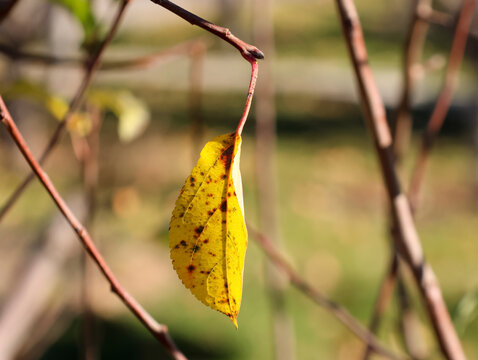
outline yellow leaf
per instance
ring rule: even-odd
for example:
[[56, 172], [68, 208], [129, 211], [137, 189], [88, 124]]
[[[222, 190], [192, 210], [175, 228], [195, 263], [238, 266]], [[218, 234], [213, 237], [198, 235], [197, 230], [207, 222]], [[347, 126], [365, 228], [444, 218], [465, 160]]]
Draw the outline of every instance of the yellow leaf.
[[239, 168], [241, 137], [235, 133], [218, 136], [206, 144], [200, 155], [198, 162], [187, 179], [177, 200], [170, 224], [170, 247], [173, 266], [185, 286], [204, 304], [227, 315], [237, 327], [237, 317], [241, 303], [244, 260], [247, 244], [247, 231], [245, 226], [241, 176]]

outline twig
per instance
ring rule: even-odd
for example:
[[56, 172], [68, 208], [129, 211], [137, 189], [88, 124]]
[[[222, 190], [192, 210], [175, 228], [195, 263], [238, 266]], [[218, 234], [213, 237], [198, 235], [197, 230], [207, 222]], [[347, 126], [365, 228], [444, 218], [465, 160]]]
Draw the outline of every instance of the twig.
[[[113, 38], [118, 28], [127, 6], [130, 2], [130, 0], [123, 0], [118, 10], [114, 20], [108, 33], [96, 52], [92, 57], [87, 67], [85, 75], [73, 99], [70, 104], [68, 111], [55, 130], [46, 147], [38, 160], [41, 166], [56, 146], [60, 139], [62, 134], [66, 127], [69, 121], [80, 106], [86, 91], [92, 79], [94, 72], [99, 68], [101, 56]], [[0, 222], [15, 203], [23, 192], [34, 178], [34, 174], [30, 173], [11, 195], [0, 210]]]
[[394, 142], [395, 162], [400, 163], [403, 157], [404, 152], [408, 147], [412, 124], [410, 109], [412, 94], [417, 76], [415, 69], [421, 58], [422, 54], [425, 37], [429, 26], [427, 22], [423, 21], [419, 15], [423, 8], [427, 8], [431, 5], [431, 0], [415, 0], [412, 19], [405, 44], [403, 63], [403, 82], [401, 95], [395, 118], [393, 122], [395, 127], [394, 136]]
[[368, 57], [358, 16], [353, 0], [336, 0], [337, 5], [344, 35], [354, 69], [365, 116], [373, 137], [381, 168], [382, 174], [396, 225], [399, 233], [397, 247], [400, 253], [410, 266], [421, 293], [434, 328], [436, 337], [443, 353], [448, 359], [462, 359], [466, 358], [448, 312], [436, 277], [430, 265], [425, 262], [422, 248], [418, 234], [416, 230], [408, 200], [401, 190], [395, 169], [391, 135], [387, 122], [383, 103], [368, 63]]
[[315, 289], [300, 276], [277, 250], [271, 240], [247, 224], [248, 230], [267, 255], [268, 259], [282, 272], [285, 274], [293, 286], [303, 293], [317, 304], [327, 310], [348, 328], [359, 339], [370, 346], [375, 353], [379, 354], [391, 359], [402, 359], [383, 346], [377, 338], [357, 321], [347, 310], [340, 305], [329, 299], [319, 291]]
[[453, 17], [452, 17], [446, 13], [441, 12], [433, 9], [430, 3], [425, 4], [418, 9], [417, 15], [421, 20], [431, 24], [447, 27], [452, 25], [453, 21]]
[[111, 285], [111, 289], [123, 302], [131, 311], [166, 349], [171, 354], [174, 359], [182, 360], [187, 359], [176, 346], [169, 335], [168, 330], [166, 326], [158, 323], [154, 319], [122, 286], [96, 247], [88, 232], [71, 211], [51, 181], [46, 173], [32, 155], [30, 150], [9, 113], [0, 95], [0, 116], [2, 122], [22, 153], [24, 157], [55, 203], [58, 208], [75, 232], [85, 249], [95, 262], [104, 276]]
[[[404, 48], [403, 65], [403, 79], [401, 96], [397, 108], [395, 118], [393, 122], [395, 130], [393, 135], [393, 143], [394, 159], [397, 166], [401, 164], [405, 152], [409, 144], [412, 127], [412, 119], [410, 110], [412, 94], [417, 78], [417, 73], [415, 70], [422, 56], [423, 47], [428, 27], [428, 23], [422, 19], [426, 9], [431, 11], [431, 0], [415, 0], [413, 6], [413, 12]], [[399, 266], [400, 265], [396, 247], [392, 245], [397, 242], [396, 236], [398, 236], [396, 226], [391, 224], [390, 229], [392, 252], [391, 261], [379, 290], [369, 325], [369, 330], [375, 334], [377, 330], [382, 316], [386, 310], [390, 302], [397, 278], [400, 277]], [[367, 360], [370, 354], [370, 349], [366, 348], [362, 359]], [[393, 214], [390, 214], [392, 224], [394, 223]]]
[[44, 65], [57, 65], [76, 66], [80, 65], [85, 67], [88, 59], [82, 59], [74, 57], [60, 57], [47, 54], [38, 54], [34, 53], [26, 52], [15, 47], [9, 46], [5, 44], [0, 44], [0, 53], [1, 53], [12, 60], [29, 62], [36, 63]]
[[473, 16], [476, 3], [476, 0], [463, 0], [463, 2], [457, 24], [446, 71], [444, 84], [439, 96], [423, 137], [416, 164], [412, 174], [409, 191], [410, 204], [413, 210], [417, 207], [419, 199], [420, 191], [429, 157], [430, 152], [433, 146], [435, 140], [442, 126], [449, 109], [458, 80], [458, 76], [464, 53], [469, 30]]
[[[381, 284], [369, 325], [369, 331], [375, 334], [376, 333], [381, 319], [391, 299], [393, 292], [394, 287], [398, 274], [399, 259], [398, 258], [397, 253], [393, 250], [392, 259], [386, 273], [384, 278]], [[371, 350], [369, 346], [366, 347], [363, 357], [364, 360], [369, 358], [370, 352]]]
[[[128, 70], [143, 69], [155, 64], [159, 60], [183, 53], [190, 53], [191, 49], [201, 44], [205, 45], [208, 43], [203, 39], [188, 41], [154, 53], [129, 59], [111, 60], [103, 60], [97, 71]], [[0, 44], [0, 52], [9, 58], [18, 61], [23, 61], [41, 65], [52, 66], [71, 66], [75, 67], [79, 66], [86, 67], [88, 64], [88, 58], [68, 57], [60, 57], [47, 54], [33, 53], [27, 52], [4, 44]]]
[[251, 56], [256, 59], [264, 59], [264, 53], [256, 47], [247, 43], [233, 35], [229, 29], [218, 26], [184, 9], [168, 0], [150, 0], [154, 3], [163, 7], [192, 24], [198, 26], [219, 37], [233, 46], [238, 49], [242, 56], [248, 61]]

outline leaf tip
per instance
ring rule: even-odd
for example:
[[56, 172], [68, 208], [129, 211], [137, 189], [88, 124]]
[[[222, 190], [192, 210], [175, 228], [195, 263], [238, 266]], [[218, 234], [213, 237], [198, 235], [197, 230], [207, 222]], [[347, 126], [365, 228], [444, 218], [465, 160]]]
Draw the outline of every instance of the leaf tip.
[[231, 319], [236, 328], [237, 330], [238, 328], [237, 317], [231, 316], [230, 317]]

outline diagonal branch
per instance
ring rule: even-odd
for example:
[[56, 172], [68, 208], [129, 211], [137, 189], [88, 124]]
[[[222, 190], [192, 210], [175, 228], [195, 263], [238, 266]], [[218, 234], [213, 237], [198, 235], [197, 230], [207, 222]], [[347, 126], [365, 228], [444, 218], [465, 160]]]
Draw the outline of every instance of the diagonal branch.
[[409, 191], [410, 204], [413, 210], [417, 207], [419, 199], [419, 195], [430, 153], [436, 138], [442, 126], [449, 109], [458, 80], [458, 76], [464, 53], [468, 35], [476, 4], [476, 0], [463, 0], [462, 6], [458, 20], [446, 71], [444, 84], [439, 96], [432, 114], [425, 131], [415, 167], [412, 174]]
[[[402, 72], [403, 76], [401, 93], [394, 119], [392, 121], [392, 126], [394, 126], [393, 145], [394, 159], [397, 167], [401, 165], [405, 153], [409, 145], [412, 128], [411, 101], [413, 92], [417, 78], [417, 74], [416, 67], [421, 59], [426, 35], [429, 26], [428, 22], [424, 20], [422, 15], [425, 11], [428, 15], [431, 11], [431, 0], [414, 0], [412, 15], [405, 43], [403, 59], [403, 67]], [[385, 275], [379, 290], [370, 322], [369, 329], [374, 333], [376, 333], [383, 315], [388, 307], [394, 290], [396, 281], [400, 281], [401, 275], [399, 271], [399, 261], [396, 247], [393, 244], [396, 240], [392, 240], [392, 250], [390, 265]], [[393, 239], [397, 236], [396, 226], [390, 226], [390, 236]], [[366, 348], [362, 359], [367, 360], [370, 354], [370, 349]], [[392, 224], [394, 215], [390, 214]], [[413, 354], [410, 347], [408, 346], [409, 352]], [[404, 291], [403, 296], [407, 296]]]
[[256, 59], [264, 59], [264, 53], [256, 47], [247, 43], [233, 35], [229, 29], [218, 26], [186, 10], [168, 0], [150, 0], [154, 3], [163, 7], [192, 24], [198, 26], [222, 39], [238, 49], [242, 56], [249, 61], [249, 57], [251, 56]]
[[[95, 72], [98, 68], [100, 64], [100, 59], [106, 48], [110, 43], [114, 36], [117, 30], [125, 12], [127, 6], [131, 0], [123, 0], [119, 8], [109, 31], [105, 38], [98, 47], [98, 49], [90, 59], [86, 68], [86, 72], [82, 82], [79, 87], [73, 99], [70, 104], [68, 111], [55, 130], [46, 147], [38, 160], [41, 166], [51, 153], [58, 143], [68, 123], [81, 104], [84, 96]], [[0, 210], [0, 222], [16, 202], [27, 187], [34, 178], [34, 174], [30, 173], [11, 195]]]
[[[426, 30], [427, 26], [423, 17], [424, 13], [432, 13], [433, 11], [430, 7], [430, 0], [416, 0], [414, 16], [408, 38], [404, 62], [404, 83], [402, 95], [395, 123], [395, 137], [394, 141], [395, 159], [398, 164], [407, 148], [411, 127], [410, 104], [411, 93], [415, 79], [413, 68], [417, 61], [421, 53], [423, 45], [423, 36]], [[457, 76], [463, 54], [465, 42], [468, 35], [468, 31], [473, 14], [473, 1], [464, 1], [462, 5], [449, 58], [449, 64], [446, 72], [445, 83], [442, 90], [444, 92], [448, 82], [454, 83]], [[393, 289], [393, 284], [395, 281], [399, 263], [395, 262], [397, 267], [392, 267], [386, 276], [384, 283], [388, 284], [392, 283], [392, 286], [381, 286], [376, 304], [381, 304], [390, 298], [389, 294]], [[411, 194], [417, 192], [410, 198], [410, 202], [414, 201], [415, 205], [411, 207], [416, 210], [417, 203], [420, 184], [422, 180], [418, 181], [411, 189]], [[376, 306], [372, 319], [372, 323], [376, 323], [381, 312]], [[448, 101], [448, 106], [440, 111], [442, 118], [446, 113], [451, 102]], [[447, 96], [452, 96], [453, 88], [450, 92], [446, 92]], [[419, 164], [417, 164], [416, 172], [419, 168]], [[439, 107], [438, 101], [435, 108]], [[397, 257], [394, 253], [393, 258]], [[436, 117], [436, 110], [434, 114]]]
[[396, 246], [402, 256], [410, 266], [425, 303], [427, 311], [433, 325], [436, 337], [443, 353], [448, 359], [466, 359], [465, 355], [445, 304], [438, 281], [430, 265], [426, 263], [418, 234], [416, 230], [408, 200], [401, 190], [395, 169], [391, 134], [386, 118], [385, 109], [368, 62], [368, 57], [358, 16], [353, 0], [336, 0], [339, 15], [345, 39], [356, 77], [366, 120], [372, 134], [391, 208], [398, 233]]
[[117, 295], [128, 308], [143, 324], [171, 355], [174, 359], [181, 360], [187, 359], [176, 346], [170, 336], [166, 326], [158, 323], [122, 286], [96, 247], [88, 232], [79, 221], [67, 205], [39, 163], [33, 156], [29, 148], [8, 111], [0, 95], [0, 120], [10, 134], [35, 174], [50, 195], [58, 208], [75, 232], [85, 249], [95, 262], [100, 270], [111, 286], [111, 290]]
[[391, 359], [403, 359], [384, 347], [376, 337], [358, 322], [345, 308], [326, 297], [324, 294], [315, 289], [300, 276], [285, 259], [275, 247], [271, 240], [247, 224], [248, 230], [267, 255], [268, 259], [281, 271], [287, 276], [292, 285], [320, 306], [324, 308], [328, 311], [347, 327], [354, 335], [369, 346], [376, 353]]

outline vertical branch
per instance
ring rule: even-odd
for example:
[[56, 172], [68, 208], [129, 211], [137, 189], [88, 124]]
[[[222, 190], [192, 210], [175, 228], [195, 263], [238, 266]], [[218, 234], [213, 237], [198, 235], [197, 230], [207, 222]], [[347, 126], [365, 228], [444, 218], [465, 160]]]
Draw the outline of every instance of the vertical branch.
[[29, 148], [8, 111], [0, 95], [0, 119], [15, 142], [24, 157], [58, 208], [75, 232], [85, 249], [95, 262], [100, 270], [111, 286], [111, 290], [118, 296], [127, 307], [143, 324], [151, 333], [165, 348], [171, 355], [174, 359], [182, 360], [187, 359], [176, 346], [170, 336], [166, 326], [158, 323], [154, 319], [122, 286], [96, 247], [91, 237], [88, 232], [72, 212], [54, 186], [49, 177], [32, 154]]
[[403, 61], [403, 82], [402, 89], [394, 121], [394, 142], [395, 162], [400, 163], [407, 148], [409, 143], [412, 126], [412, 122], [410, 110], [412, 95], [416, 81], [417, 73], [416, 69], [422, 56], [423, 47], [426, 35], [429, 25], [427, 21], [425, 21], [421, 15], [426, 9], [430, 9], [431, 4], [431, 0], [414, 0], [413, 13], [406, 40], [405, 45]]
[[[416, 69], [421, 59], [426, 35], [429, 25], [428, 21], [423, 18], [424, 13], [429, 13], [431, 9], [431, 0], [414, 0], [413, 3], [412, 15], [404, 47], [403, 62], [403, 80], [401, 93], [396, 112], [394, 121], [392, 123], [395, 127], [393, 137], [394, 151], [394, 159], [397, 166], [401, 165], [402, 159], [409, 144], [412, 130], [411, 101], [417, 75]], [[391, 300], [396, 281], [402, 282], [399, 270], [399, 262], [395, 247], [392, 241], [392, 258], [391, 262], [378, 293], [373, 313], [370, 322], [370, 331], [376, 333], [382, 316], [386, 310]], [[390, 225], [390, 233], [392, 240], [397, 236], [396, 226]], [[398, 304], [404, 304], [407, 294], [402, 284], [403, 291], [398, 295], [403, 298]], [[368, 359], [370, 354], [370, 349], [366, 348], [363, 359]], [[393, 214], [390, 214], [392, 224], [393, 222]]]
[[437, 340], [444, 355], [450, 359], [462, 359], [466, 358], [448, 312], [436, 277], [430, 265], [425, 262], [422, 248], [406, 196], [402, 193], [395, 169], [391, 135], [387, 122], [383, 103], [368, 63], [368, 57], [358, 16], [353, 0], [336, 0], [339, 15], [345, 39], [356, 77], [365, 117], [373, 137], [375, 148], [378, 155], [381, 170], [399, 236], [397, 246], [402, 256], [410, 266], [425, 303], [428, 314], [432, 322]]
[[[261, 80], [258, 86], [256, 96], [256, 175], [258, 199], [258, 215], [262, 234], [267, 234], [269, 238], [274, 240], [278, 248], [282, 247], [277, 210], [278, 206], [277, 195], [278, 190], [276, 152], [276, 117], [275, 88], [273, 70], [273, 66], [275, 51], [273, 14], [274, 0], [264, 0], [254, 2], [253, 23], [255, 41], [268, 55], [268, 60], [262, 64]], [[275, 359], [282, 360], [296, 360], [295, 337], [292, 320], [287, 308], [285, 293], [286, 282], [282, 275], [272, 265], [266, 262], [265, 266], [270, 307], [270, 312], [275, 344], [274, 351]]]
[[[102, 41], [97, 50], [90, 58], [86, 68], [85, 75], [75, 95], [71, 102], [68, 110], [66, 114], [55, 130], [46, 147], [39, 158], [39, 164], [42, 165], [49, 156], [58, 143], [67, 125], [72, 117], [79, 108], [82, 102], [83, 98], [95, 72], [99, 68], [101, 58], [105, 50], [112, 40], [120, 24], [125, 12], [127, 6], [131, 0], [123, 0], [119, 7], [114, 20], [104, 40]], [[0, 210], [0, 222], [16, 202], [28, 186], [35, 176], [31, 172], [16, 189], [4, 204]]]
[[409, 191], [410, 206], [415, 210], [418, 204], [421, 186], [431, 150], [435, 140], [442, 126], [451, 103], [458, 79], [459, 72], [463, 58], [464, 53], [469, 30], [474, 13], [476, 0], [463, 0], [463, 2], [456, 27], [454, 38], [447, 65], [444, 84], [439, 96], [423, 137], [416, 164], [412, 174]]

